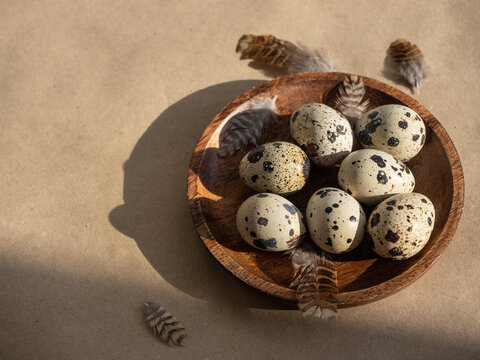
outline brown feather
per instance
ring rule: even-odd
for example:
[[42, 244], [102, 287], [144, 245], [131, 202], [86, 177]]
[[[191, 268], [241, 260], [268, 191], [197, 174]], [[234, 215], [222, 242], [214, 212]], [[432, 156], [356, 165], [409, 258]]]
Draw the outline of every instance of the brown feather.
[[158, 334], [161, 339], [171, 346], [185, 346], [186, 335], [184, 334], [185, 330], [179, 322], [164, 308], [153, 302], [144, 303], [145, 318], [155, 333]]
[[391, 43], [390, 48], [390, 54], [392, 57], [394, 62], [398, 64], [402, 64], [406, 63], [414, 58], [423, 57], [423, 54], [416, 44], [414, 44], [407, 40], [403, 39], [399, 39]]
[[332, 261], [328, 259], [326, 253], [305, 240], [302, 244], [291, 250], [290, 255], [294, 271], [294, 275], [290, 287], [296, 287], [297, 305], [304, 315], [326, 319], [335, 316], [337, 311], [338, 286], [337, 281], [337, 273], [335, 265]]
[[283, 68], [288, 60], [291, 56], [289, 49], [294, 49], [295, 45], [287, 41], [279, 39], [271, 35], [243, 35], [239, 40], [237, 45], [236, 52], [241, 52], [241, 59], [250, 59], [255, 60], [261, 63], [281, 68]]
[[346, 76], [340, 85], [334, 101], [336, 110], [342, 113], [350, 122], [353, 128], [354, 123], [359, 119], [366, 110], [369, 104], [369, 99], [362, 101], [365, 94], [365, 88], [362, 79], [354, 74], [350, 76]]
[[411, 88], [413, 93], [417, 93], [420, 87], [423, 83], [427, 75], [427, 68], [423, 53], [418, 47], [417, 45], [405, 39], [399, 39], [391, 43], [388, 52], [388, 57], [390, 60], [389, 66], [395, 69], [401, 77], [407, 81]]
[[327, 58], [325, 52], [312, 49], [302, 44], [297, 45], [285, 40], [279, 39], [272, 35], [250, 35], [243, 35], [239, 40], [237, 44], [236, 51], [241, 53], [241, 59], [249, 59], [254, 60], [260, 63], [283, 69], [290, 73], [333, 71], [334, 67]]
[[[369, 99], [363, 100], [365, 93], [365, 89], [362, 78], [355, 75], [345, 77], [338, 87], [338, 91], [334, 99], [334, 105], [335, 109], [344, 115], [350, 123], [353, 133], [355, 129], [356, 123], [367, 109], [370, 103]], [[353, 138], [353, 150], [361, 148], [355, 135]]]

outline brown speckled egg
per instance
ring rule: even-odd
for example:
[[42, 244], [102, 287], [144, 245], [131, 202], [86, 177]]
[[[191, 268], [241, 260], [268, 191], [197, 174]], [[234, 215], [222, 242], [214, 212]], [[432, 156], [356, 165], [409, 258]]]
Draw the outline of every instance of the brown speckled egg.
[[411, 109], [402, 105], [393, 104], [389, 105], [383, 105], [366, 112], [355, 125], [355, 132], [362, 147], [377, 149], [384, 151], [403, 161], [408, 161], [418, 153], [422, 148], [425, 142], [426, 134], [425, 124], [419, 115]]
[[290, 127], [292, 136], [299, 145], [307, 154], [314, 164], [321, 166], [330, 166], [338, 163], [351, 152], [353, 143], [353, 134], [348, 120], [341, 114], [332, 108], [326, 105], [318, 103], [310, 103], [302, 106], [293, 112], [290, 122]]
[[289, 195], [301, 189], [305, 184], [308, 178], [310, 170], [310, 162], [308, 156], [297, 146], [289, 142], [276, 141], [278, 142], [267, 143], [252, 150], [244, 156], [239, 165], [239, 172], [240, 176], [247, 186], [258, 192], [270, 192], [283, 195]]
[[417, 193], [411, 193], [409, 194], [400, 194], [390, 197], [379, 204], [373, 211], [369, 218], [367, 228], [368, 232], [372, 238], [375, 252], [382, 257], [396, 260], [407, 259], [417, 254], [427, 244], [433, 229], [435, 221], [435, 210], [431, 201], [424, 195]]
[[326, 251], [332, 253], [344, 253], [352, 250], [359, 245], [363, 238], [366, 224], [366, 216], [360, 204], [353, 197], [342, 190], [330, 187], [326, 187], [318, 190], [313, 194], [309, 200], [306, 211], [306, 218], [309, 232], [313, 241], [321, 248]]
[[288, 200], [276, 194], [261, 193], [252, 196], [243, 202], [238, 211], [236, 217], [236, 223], [237, 229], [244, 241], [258, 249], [273, 252], [283, 251], [295, 247], [304, 236], [306, 232], [303, 216], [297, 208]]
[[412, 192], [415, 186], [415, 180], [413, 174], [408, 167], [388, 153], [373, 149], [362, 149], [353, 152], [344, 159], [340, 167], [338, 174], [338, 181], [341, 187], [359, 201], [370, 206], [375, 205], [384, 199], [396, 193], [408, 193]]

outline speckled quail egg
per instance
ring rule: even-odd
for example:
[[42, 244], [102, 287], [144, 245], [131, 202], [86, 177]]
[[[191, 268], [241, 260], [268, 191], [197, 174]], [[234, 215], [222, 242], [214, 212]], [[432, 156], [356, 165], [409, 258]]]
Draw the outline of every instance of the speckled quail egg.
[[264, 193], [260, 193], [250, 197], [242, 203], [237, 213], [236, 220], [237, 229], [243, 239], [249, 244], [258, 249], [274, 252], [283, 251], [295, 247], [304, 236], [306, 232], [303, 216], [297, 208], [288, 200], [276, 194]]
[[425, 124], [419, 115], [411, 109], [402, 105], [393, 104], [389, 105], [383, 105], [364, 113], [355, 126], [355, 132], [362, 147], [378, 149], [386, 152], [403, 161], [408, 161], [418, 153], [422, 148], [425, 142], [426, 136]]
[[307, 223], [309, 232], [312, 239], [319, 247], [328, 252], [333, 253], [342, 253], [350, 251], [359, 245], [363, 238], [366, 224], [366, 216], [360, 204], [353, 197], [342, 190], [330, 187], [326, 187], [318, 190], [311, 196], [307, 205], [306, 214]]
[[359, 201], [367, 205], [375, 205], [386, 198], [394, 194], [401, 193], [411, 193], [415, 186], [415, 180], [413, 174], [408, 167], [391, 155], [382, 151], [373, 149], [363, 149], [353, 152], [344, 159], [340, 167], [338, 174], [338, 181], [341, 187]]
[[312, 103], [301, 106], [293, 112], [290, 122], [290, 127], [292, 136], [295, 140], [306, 153], [314, 164], [321, 166], [330, 166], [338, 163], [351, 152], [353, 141], [353, 134], [348, 120], [340, 113], [326, 105], [318, 103]]
[[400, 194], [390, 197], [379, 204], [373, 211], [369, 218], [367, 229], [373, 240], [374, 250], [379, 256], [386, 258], [391, 258], [396, 260], [403, 259], [407, 259], [417, 254], [427, 243], [433, 230], [435, 219], [435, 211], [432, 202], [424, 195], [417, 193], [411, 193], [409, 194]]
[[239, 165], [239, 172], [240, 176], [247, 186], [258, 192], [270, 192], [283, 195], [289, 195], [301, 189], [305, 184], [308, 178], [310, 170], [310, 161], [306, 154], [297, 146], [291, 143], [278, 141], [278, 142], [267, 143], [252, 150], [244, 156]]

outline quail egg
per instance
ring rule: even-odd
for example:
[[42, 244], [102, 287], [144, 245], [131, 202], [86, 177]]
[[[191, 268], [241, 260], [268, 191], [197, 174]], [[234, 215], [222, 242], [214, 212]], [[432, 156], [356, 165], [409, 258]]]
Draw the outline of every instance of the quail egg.
[[368, 231], [372, 238], [374, 244], [373, 249], [379, 256], [396, 260], [403, 259], [407, 259], [417, 254], [427, 244], [433, 229], [435, 221], [435, 210], [431, 201], [424, 195], [417, 193], [411, 193], [409, 194], [400, 194], [390, 197], [379, 204], [373, 211], [369, 218], [368, 225]]
[[392, 104], [390, 105], [383, 105], [367, 112], [360, 118], [355, 127], [355, 132], [363, 148], [372, 148], [384, 151], [403, 161], [408, 161], [418, 153], [422, 148], [425, 142], [426, 134], [425, 124], [419, 115], [411, 109], [402, 105]]
[[292, 136], [313, 162], [315, 164], [321, 166], [330, 166], [338, 163], [351, 152], [353, 141], [353, 134], [348, 120], [341, 114], [327, 105], [316, 103], [311, 103], [302, 106], [293, 112], [290, 122], [290, 127]]
[[333, 253], [342, 253], [350, 251], [359, 245], [363, 238], [366, 224], [366, 216], [360, 204], [353, 197], [342, 190], [330, 187], [326, 187], [318, 190], [311, 196], [307, 205], [306, 214], [307, 223], [310, 235], [312, 239], [319, 247], [328, 252]]
[[367, 205], [375, 205], [384, 199], [396, 193], [408, 193], [412, 192], [415, 186], [415, 180], [413, 174], [408, 167], [391, 155], [382, 151], [373, 149], [363, 149], [353, 152], [344, 159], [340, 167], [338, 174], [338, 181], [341, 187], [359, 201]]
[[296, 145], [287, 142], [277, 141], [278, 142], [267, 143], [252, 150], [244, 156], [239, 165], [239, 172], [240, 176], [247, 186], [258, 192], [270, 192], [283, 195], [289, 195], [301, 189], [305, 184], [308, 178], [310, 170], [310, 161], [306, 154]]
[[238, 211], [236, 217], [236, 223], [237, 229], [244, 241], [258, 249], [273, 252], [283, 251], [295, 247], [306, 233], [306, 229], [303, 216], [297, 208], [288, 200], [278, 195], [269, 193], [260, 193], [250, 197], [243, 202]]

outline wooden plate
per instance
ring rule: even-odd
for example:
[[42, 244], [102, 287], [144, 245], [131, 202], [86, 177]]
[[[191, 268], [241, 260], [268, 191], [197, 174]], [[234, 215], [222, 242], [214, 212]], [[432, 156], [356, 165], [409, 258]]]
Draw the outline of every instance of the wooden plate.
[[[238, 165], [241, 159], [250, 148], [226, 159], [219, 158], [217, 154], [219, 127], [228, 115], [247, 100], [256, 96], [277, 97], [277, 104], [281, 117], [279, 123], [264, 135], [259, 143], [277, 140], [293, 141], [289, 131], [289, 119], [295, 109], [306, 103], [319, 102], [333, 106], [332, 100], [338, 85], [347, 74], [337, 73], [305, 73], [280, 78], [251, 89], [227, 105], [212, 121], [207, 127], [199, 141], [192, 157], [188, 178], [188, 197], [193, 220], [203, 242], [216, 259], [227, 269], [246, 283], [266, 293], [291, 303], [295, 302], [295, 292], [288, 287], [293, 272], [288, 258], [283, 253], [269, 253], [256, 250], [245, 243], [237, 232], [235, 222], [236, 212], [243, 201], [254, 193], [238, 177]], [[378, 258], [365, 241], [351, 253], [334, 256], [338, 273], [339, 295], [339, 307], [355, 306], [378, 300], [398, 291], [418, 278], [438, 259], [452, 238], [460, 218], [463, 207], [464, 191], [463, 173], [458, 154], [446, 131], [428, 110], [406, 94], [386, 84], [364, 77], [363, 80], [367, 88], [367, 95], [371, 100], [371, 108], [385, 104], [403, 104], [413, 109], [424, 119], [427, 130], [426, 142], [421, 152], [408, 163], [416, 178], [415, 191], [426, 195], [432, 200], [436, 210], [436, 218], [432, 236], [423, 250], [411, 259], [400, 261], [394, 261]], [[305, 188], [288, 198], [304, 213], [308, 199], [315, 190], [324, 186], [338, 186], [337, 179], [338, 167], [322, 168], [314, 167], [310, 180]]]

